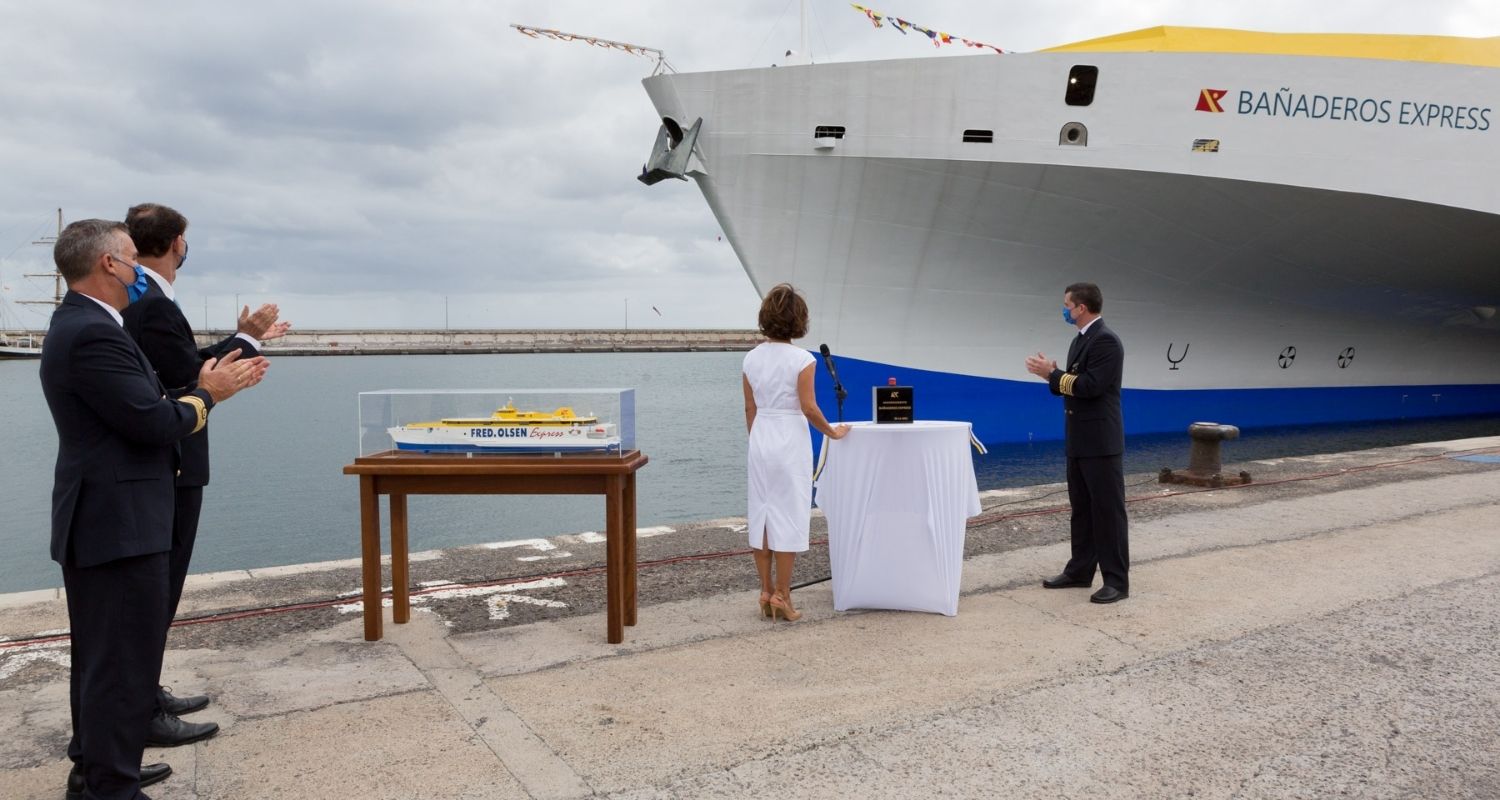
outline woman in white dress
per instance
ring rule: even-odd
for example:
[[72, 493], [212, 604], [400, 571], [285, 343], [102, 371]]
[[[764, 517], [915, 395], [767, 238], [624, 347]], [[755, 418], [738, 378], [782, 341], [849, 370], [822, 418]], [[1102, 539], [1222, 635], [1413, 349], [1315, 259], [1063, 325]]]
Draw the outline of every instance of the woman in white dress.
[[766, 340], [745, 356], [742, 376], [748, 437], [748, 533], [761, 583], [760, 613], [774, 620], [778, 615], [792, 621], [801, 618], [790, 597], [791, 575], [796, 553], [808, 551], [813, 469], [809, 423], [832, 440], [844, 437], [849, 425], [830, 426], [814, 399], [814, 357], [790, 342], [807, 334], [809, 314], [805, 300], [788, 284], [778, 284], [767, 293], [759, 313], [759, 327]]

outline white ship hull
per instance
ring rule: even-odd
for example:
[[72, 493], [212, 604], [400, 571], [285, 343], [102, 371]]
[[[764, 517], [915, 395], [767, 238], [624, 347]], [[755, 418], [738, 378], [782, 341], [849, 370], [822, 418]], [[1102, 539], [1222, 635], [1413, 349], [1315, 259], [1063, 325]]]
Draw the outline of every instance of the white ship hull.
[[[1047, 53], [824, 65], [653, 77], [645, 85], [660, 114], [686, 126], [703, 118], [693, 176], [759, 291], [786, 280], [806, 294], [814, 316], [806, 342], [830, 344], [855, 403], [889, 375], [916, 386], [919, 416], [971, 419], [985, 442], [1061, 436], [1056, 402], [1024, 368], [1024, 357], [1039, 350], [1060, 358], [1074, 332], [1060, 320], [1061, 289], [1080, 279], [1103, 287], [1105, 319], [1126, 343], [1125, 415], [1130, 432], [1177, 431], [1198, 418], [1254, 426], [1500, 412], [1500, 107], [1500, 68], [1300, 56], [1147, 53]], [[1085, 108], [1062, 102], [1069, 69], [1081, 63], [1100, 68], [1096, 98]], [[1087, 128], [1087, 146], [1059, 143], [1069, 122]], [[1221, 111], [1195, 111], [1205, 89], [1222, 90]], [[814, 140], [817, 126], [844, 126], [843, 139]], [[993, 132], [989, 144], [961, 141], [970, 128]], [[1218, 152], [1194, 151], [1197, 140], [1217, 140]], [[868, 406], [849, 405], [848, 417], [868, 417]], [[1336, 97], [1340, 119], [1327, 117]]]

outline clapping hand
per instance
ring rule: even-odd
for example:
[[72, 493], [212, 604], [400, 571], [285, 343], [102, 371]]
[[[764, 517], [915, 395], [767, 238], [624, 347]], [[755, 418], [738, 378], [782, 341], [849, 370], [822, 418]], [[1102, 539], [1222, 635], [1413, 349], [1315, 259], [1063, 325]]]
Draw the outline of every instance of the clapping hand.
[[1039, 352], [1033, 356], [1027, 356], [1025, 363], [1027, 371], [1041, 378], [1046, 379], [1050, 378], [1052, 372], [1058, 368], [1055, 360], [1050, 360], [1046, 356]]
[[215, 403], [220, 403], [242, 390], [258, 384], [263, 378], [270, 363], [261, 355], [251, 359], [241, 360], [241, 350], [237, 349], [222, 358], [206, 360], [200, 369], [198, 387], [207, 391]]
[[277, 337], [285, 333], [284, 327], [274, 335], [270, 335], [276, 325], [279, 314], [279, 307], [274, 304], [264, 304], [252, 314], [247, 305], [243, 307], [238, 319], [237, 331], [248, 335], [258, 340]]
[[256, 337], [260, 341], [266, 341], [283, 337], [291, 326], [290, 321], [278, 321], [273, 324], [260, 336]]

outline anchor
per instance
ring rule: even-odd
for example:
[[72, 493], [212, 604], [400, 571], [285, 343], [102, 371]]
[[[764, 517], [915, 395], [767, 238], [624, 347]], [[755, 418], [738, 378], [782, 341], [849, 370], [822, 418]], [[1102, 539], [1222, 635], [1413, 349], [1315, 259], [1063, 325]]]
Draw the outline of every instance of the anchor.
[[702, 119], [698, 118], [685, 134], [674, 120], [666, 118], [660, 128], [649, 157], [637, 179], [648, 186], [669, 178], [687, 180], [689, 164], [702, 124]]

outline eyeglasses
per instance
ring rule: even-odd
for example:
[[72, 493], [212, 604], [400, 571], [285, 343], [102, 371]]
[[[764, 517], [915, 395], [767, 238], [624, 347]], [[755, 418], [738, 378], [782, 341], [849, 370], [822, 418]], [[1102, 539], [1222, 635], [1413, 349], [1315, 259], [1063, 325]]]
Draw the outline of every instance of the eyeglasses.
[[126, 266], [132, 270], [134, 270], [136, 266], [135, 262], [129, 261], [111, 253], [112, 254], [107, 254], [108, 258], [118, 262]]

